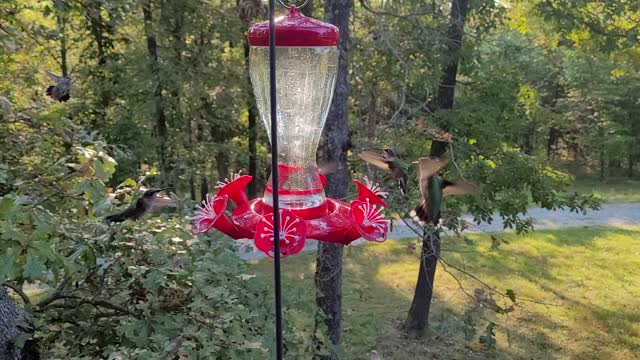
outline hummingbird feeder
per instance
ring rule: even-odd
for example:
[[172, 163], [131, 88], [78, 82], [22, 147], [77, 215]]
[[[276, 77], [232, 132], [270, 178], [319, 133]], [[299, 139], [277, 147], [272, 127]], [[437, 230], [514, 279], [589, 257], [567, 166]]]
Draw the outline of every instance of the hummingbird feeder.
[[[381, 210], [387, 205], [381, 198], [385, 195], [377, 185], [365, 178], [364, 183], [354, 179], [358, 192], [357, 198], [349, 203], [327, 197], [324, 190], [326, 179], [316, 164], [316, 152], [334, 92], [338, 63], [338, 27], [299, 14], [295, 6], [289, 6], [289, 14], [275, 19], [275, 47], [277, 134], [271, 134], [271, 95], [270, 70], [269, 41], [269, 22], [256, 23], [248, 31], [250, 50], [250, 75], [258, 109], [272, 143], [277, 135], [277, 189], [274, 189], [273, 173], [266, 184], [263, 197], [249, 200], [244, 190], [252, 180], [251, 176], [238, 174], [220, 185], [217, 194], [207, 197], [194, 219], [194, 234], [203, 233], [213, 228], [235, 239], [252, 238], [256, 248], [274, 258], [274, 190], [277, 192], [280, 230], [279, 249], [282, 257], [298, 253], [304, 248], [306, 238], [347, 245], [361, 237], [370, 241], [385, 241], [388, 225]], [[228, 213], [229, 200], [236, 207]]]

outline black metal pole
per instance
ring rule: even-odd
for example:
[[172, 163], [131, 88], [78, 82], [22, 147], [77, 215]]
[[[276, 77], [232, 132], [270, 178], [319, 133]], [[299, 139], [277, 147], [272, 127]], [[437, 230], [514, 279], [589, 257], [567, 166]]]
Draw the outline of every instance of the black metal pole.
[[278, 158], [278, 139], [276, 91], [276, 74], [275, 23], [274, 19], [275, 5], [275, 0], [269, 0], [269, 57], [270, 79], [271, 146], [271, 156], [273, 200], [274, 240], [274, 269], [275, 291], [276, 343], [276, 360], [283, 360], [282, 312], [282, 307], [280, 255], [280, 225], [279, 202]]

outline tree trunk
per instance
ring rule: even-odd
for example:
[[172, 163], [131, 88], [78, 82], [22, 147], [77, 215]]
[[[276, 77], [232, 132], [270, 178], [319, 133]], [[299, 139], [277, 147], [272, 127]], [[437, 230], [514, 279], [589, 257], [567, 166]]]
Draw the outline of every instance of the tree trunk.
[[258, 182], [257, 173], [257, 123], [259, 115], [257, 109], [254, 95], [252, 90], [250, 77], [249, 74], [249, 63], [250, 47], [247, 39], [245, 36], [244, 45], [244, 53], [245, 59], [248, 89], [247, 103], [248, 111], [248, 148], [249, 156], [248, 169], [249, 175], [253, 177], [253, 179], [249, 184], [247, 190], [249, 199], [257, 198], [257, 186]]
[[[428, 320], [433, 292], [434, 281], [440, 247], [439, 233], [435, 230], [432, 236], [425, 236], [423, 240], [418, 278], [413, 300], [408, 315], [406, 325], [408, 330], [414, 332], [423, 331], [428, 325]], [[448, 30], [448, 41], [449, 63], [445, 66], [438, 92], [437, 104], [438, 110], [447, 110], [453, 108], [460, 48], [462, 43], [465, 21], [469, 6], [469, 0], [453, 0], [451, 10], [450, 22]], [[435, 141], [431, 144], [430, 156], [441, 156], [446, 152], [447, 143]]]
[[[348, 119], [349, 82], [348, 78], [349, 20], [353, 5], [353, 0], [325, 0], [324, 6], [325, 20], [339, 27], [339, 57], [335, 92], [326, 123], [325, 138], [322, 149], [327, 161], [336, 163], [338, 169], [327, 176], [326, 192], [329, 197], [342, 198], [346, 196], [350, 181], [347, 165], [347, 151], [350, 145]], [[343, 246], [338, 244], [319, 242], [315, 277], [316, 291], [316, 303], [321, 311], [316, 318], [316, 325], [317, 331], [323, 318], [326, 329], [326, 333], [330, 341], [330, 355], [316, 355], [321, 359], [337, 359], [337, 352], [335, 348], [340, 343], [341, 337], [342, 266], [342, 254]], [[321, 346], [321, 340], [317, 335], [315, 339], [317, 346]]]
[[433, 294], [433, 287], [436, 269], [440, 248], [440, 239], [438, 234], [435, 230], [431, 236], [425, 236], [422, 244], [420, 265], [417, 283], [412, 303], [409, 311], [409, 315], [406, 322], [406, 326], [409, 331], [418, 333], [424, 330], [427, 326], [429, 322], [430, 307]]
[[558, 142], [559, 134], [559, 130], [554, 127], [550, 127], [548, 135], [547, 147], [546, 151], [547, 155], [547, 159], [549, 159], [550, 160], [554, 150]]
[[315, 5], [313, 0], [309, 0], [307, 4], [301, 10], [300, 8], [301, 13], [308, 17], [312, 17]]
[[[169, 114], [171, 123], [178, 129], [184, 123], [184, 131], [186, 132], [187, 144], [186, 148], [188, 156], [184, 163], [188, 166], [184, 171], [190, 175], [190, 192], [192, 200], [196, 200], [195, 195], [195, 182], [193, 177], [197, 167], [194, 152], [194, 141], [192, 127], [192, 117], [188, 115], [183, 114], [181, 104], [183, 87], [182, 86], [185, 73], [182, 54], [185, 48], [185, 8], [183, 3], [179, 0], [173, 0], [168, 8], [170, 12], [163, 11], [163, 16], [169, 17], [163, 22], [172, 24], [170, 32], [173, 40], [173, 52], [175, 64], [173, 68], [176, 73], [173, 79], [171, 87], [172, 108]], [[170, 150], [168, 156], [173, 157]]]
[[[96, 90], [95, 103], [91, 108], [91, 125], [93, 129], [99, 129], [101, 125], [105, 122], [107, 111], [113, 97], [112, 90], [112, 85], [106, 74], [106, 66], [108, 61], [108, 57], [113, 47], [110, 35], [113, 35], [114, 27], [108, 24], [113, 17], [114, 9], [108, 6], [103, 8], [101, 1], [84, 1], [85, 15], [89, 21], [88, 29], [93, 38], [97, 52], [97, 65], [91, 69], [91, 80], [96, 83], [95, 90]], [[102, 15], [103, 9], [108, 13], [109, 18], [105, 20]]]
[[160, 167], [162, 175], [163, 185], [169, 185], [170, 174], [168, 174], [167, 148], [167, 124], [165, 111], [163, 105], [163, 90], [162, 83], [160, 79], [159, 68], [157, 45], [156, 39], [153, 32], [152, 25], [153, 16], [151, 4], [151, 0], [146, 0], [143, 4], [144, 30], [147, 46], [148, 53], [151, 65], [151, 70], [155, 84], [154, 89], [155, 112], [156, 122], [155, 128], [159, 138], [159, 145]]
[[61, 60], [60, 62], [61, 68], [61, 72], [63, 77], [68, 76], [67, 48], [66, 27], [66, 20], [64, 14], [58, 12], [56, 16], [57, 24], [57, 30], [60, 36], [60, 56]]
[[38, 348], [34, 340], [28, 340], [21, 349], [15, 345], [17, 338], [22, 335], [30, 333], [25, 328], [25, 324], [30, 327], [34, 325], [32, 316], [16, 304], [16, 303], [8, 294], [4, 286], [0, 285], [0, 359], [5, 360], [33, 360], [40, 359]]
[[200, 191], [201, 201], [203, 201], [206, 199], [206, 195], [207, 195], [209, 191], [209, 187], [206, 175], [201, 178]]
[[223, 181], [224, 179], [229, 177], [229, 159], [228, 152], [224, 150], [219, 150], [215, 156], [216, 163], [216, 167], [218, 174], [218, 180]]
[[101, 66], [106, 64], [105, 47], [104, 40], [103, 25], [103, 21], [101, 13], [101, 6], [100, 2], [95, 3], [95, 8], [88, 9], [88, 16], [90, 20], [91, 26], [90, 28], [95, 40], [98, 53], [98, 65]]
[[605, 153], [603, 147], [601, 147], [599, 154], [600, 170], [600, 174], [599, 178], [600, 182], [604, 182], [605, 178], [605, 165], [606, 167], [605, 158]]

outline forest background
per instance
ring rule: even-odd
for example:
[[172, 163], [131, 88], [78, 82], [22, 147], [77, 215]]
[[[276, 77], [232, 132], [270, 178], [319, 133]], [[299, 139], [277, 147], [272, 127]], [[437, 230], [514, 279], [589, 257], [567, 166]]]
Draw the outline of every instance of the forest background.
[[[195, 205], [233, 172], [243, 170], [255, 178], [248, 189], [249, 197], [260, 196], [270, 172], [269, 143], [257, 111], [249, 78], [246, 32], [251, 23], [266, 19], [266, 5], [258, 0], [4, 0], [0, 5], [0, 278], [4, 284], [0, 296], [18, 295], [30, 331], [19, 332], [18, 347], [40, 343], [40, 351], [51, 358], [170, 358], [184, 353], [195, 358], [259, 358], [274, 345], [269, 284], [251, 276], [256, 270], [237, 258], [231, 242], [212, 232], [194, 241], [189, 220]], [[633, 1], [541, 0], [521, 1], [465, 0], [316, 0], [303, 9], [305, 14], [349, 28], [344, 66], [348, 91], [335, 98], [344, 105], [345, 126], [329, 127], [324, 137], [343, 139], [338, 157], [324, 144], [318, 158], [344, 163], [353, 178], [368, 174], [395, 192], [393, 182], [368, 167], [354, 155], [365, 149], [393, 146], [404, 160], [428, 155], [445, 131], [454, 138], [445, 148], [454, 161], [444, 175], [449, 179], [467, 179], [483, 184], [481, 196], [447, 199], [445, 222], [460, 231], [459, 214], [471, 213], [479, 223], [497, 215], [519, 233], [532, 230], [533, 222], [526, 214], [530, 207], [583, 210], [598, 208], [600, 200], [638, 201], [640, 162], [640, 3]], [[287, 352], [296, 359], [312, 353], [335, 358], [341, 340], [339, 319], [324, 330], [316, 318], [332, 314], [318, 298], [321, 311], [313, 303], [292, 302], [287, 308]], [[168, 187], [179, 206], [172, 213], [112, 227], [101, 219], [136, 199], [142, 187]], [[58, 103], [44, 93], [52, 82], [44, 70], [74, 79], [70, 100]], [[418, 202], [419, 192], [415, 185], [407, 198], [391, 197], [392, 217], [402, 217]], [[483, 343], [495, 349], [493, 328], [482, 322]], [[46, 292], [24, 293], [25, 284], [44, 284]], [[346, 184], [330, 191], [352, 197], [356, 190]], [[341, 265], [342, 250], [325, 250]], [[453, 83], [445, 83], [453, 65]], [[516, 302], [514, 291], [502, 297]], [[602, 199], [590, 193], [607, 194]]]

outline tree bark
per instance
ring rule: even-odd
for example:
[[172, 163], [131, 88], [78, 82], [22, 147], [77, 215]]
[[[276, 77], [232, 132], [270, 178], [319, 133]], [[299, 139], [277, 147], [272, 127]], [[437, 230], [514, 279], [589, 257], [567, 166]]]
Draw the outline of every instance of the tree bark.
[[[89, 22], [88, 29], [93, 38], [97, 52], [97, 65], [91, 69], [91, 80], [95, 82], [96, 97], [95, 102], [91, 108], [92, 117], [91, 122], [92, 128], [99, 129], [106, 119], [107, 114], [107, 110], [113, 98], [110, 81], [106, 75], [106, 67], [110, 52], [113, 48], [112, 38], [114, 27], [109, 24], [109, 20], [113, 19], [113, 9], [107, 6], [103, 8], [101, 1], [93, 1], [83, 0], [83, 6], [85, 10], [85, 15]], [[102, 17], [103, 10], [107, 11], [109, 18], [106, 20]]]
[[57, 30], [59, 34], [60, 38], [60, 54], [61, 62], [60, 60], [61, 72], [63, 77], [68, 76], [67, 48], [66, 27], [66, 22], [65, 15], [59, 12], [58, 12], [56, 16], [57, 24]]
[[[431, 301], [433, 296], [434, 281], [440, 249], [440, 239], [438, 231], [434, 231], [432, 236], [425, 236], [423, 240], [418, 278], [413, 300], [408, 315], [406, 325], [408, 330], [414, 332], [421, 332], [428, 326]], [[447, 35], [448, 43], [449, 60], [446, 66], [438, 89], [437, 106], [438, 110], [448, 110], [453, 108], [457, 73], [466, 17], [469, 7], [469, 0], [453, 0], [451, 10], [450, 21]], [[447, 146], [446, 142], [433, 141], [430, 150], [430, 156], [436, 157], [441, 156], [446, 152]]]
[[95, 40], [98, 53], [98, 65], [102, 66], [106, 64], [105, 44], [104, 37], [103, 27], [104, 21], [101, 12], [102, 10], [100, 2], [92, 2], [88, 3], [87, 12], [87, 16], [90, 21], [90, 30], [93, 35]]
[[315, 7], [314, 1], [313, 0], [309, 0], [306, 6], [301, 9], [300, 8], [301, 13], [308, 17], [312, 17], [313, 12]]
[[[179, 0], [173, 0], [168, 7], [169, 11], [163, 11], [163, 15], [168, 19], [162, 22], [172, 24], [170, 31], [173, 42], [174, 64], [173, 69], [177, 74], [173, 78], [172, 87], [170, 92], [172, 100], [169, 116], [170, 118], [170, 123], [177, 127], [184, 123], [184, 131], [186, 132], [187, 144], [186, 148], [188, 156], [185, 162], [189, 167], [183, 171], [190, 173], [190, 193], [192, 200], [196, 201], [195, 192], [195, 182], [193, 177], [193, 173], [197, 167], [194, 152], [194, 141], [192, 127], [192, 117], [182, 112], [182, 97], [184, 73], [185, 73], [182, 54], [186, 46], [185, 41], [185, 5]], [[173, 157], [170, 151], [168, 156]]]
[[28, 330], [24, 328], [26, 323], [29, 327], [33, 326], [33, 320], [32, 316], [19, 306], [8, 294], [4, 286], [0, 284], [0, 359], [5, 360], [35, 360], [40, 358], [39, 352], [36, 344], [34, 340], [28, 340], [21, 349], [15, 343], [17, 338], [24, 334], [29, 334]]
[[207, 195], [209, 191], [209, 187], [206, 175], [201, 178], [200, 189], [201, 202], [202, 200], [203, 202], [206, 198], [206, 194]]
[[547, 159], [551, 159], [554, 150], [558, 142], [559, 137], [559, 133], [560, 134], [558, 129], [554, 127], [550, 127], [548, 135], [547, 147], [546, 151], [547, 155]]
[[[350, 145], [348, 119], [349, 80], [348, 82], [349, 19], [353, 6], [353, 0], [324, 0], [325, 21], [337, 26], [340, 32], [338, 45], [339, 55], [335, 93], [327, 118], [323, 151], [328, 162], [337, 163], [337, 170], [327, 176], [326, 195], [336, 198], [346, 197], [349, 184], [349, 175], [347, 165], [347, 151]], [[316, 291], [316, 303], [321, 311], [316, 318], [316, 331], [320, 325], [322, 318], [326, 329], [326, 334], [331, 342], [330, 346], [330, 355], [316, 355], [321, 359], [337, 359], [336, 346], [340, 345], [341, 335], [342, 266], [342, 254], [343, 246], [338, 244], [319, 242], [315, 277]], [[322, 346], [320, 338], [315, 335], [315, 340], [318, 347]]]
[[167, 154], [167, 123], [165, 111], [163, 104], [163, 86], [160, 78], [157, 46], [157, 42], [153, 32], [152, 26], [153, 16], [151, 4], [151, 0], [145, 0], [143, 4], [144, 30], [149, 58], [151, 65], [151, 70], [155, 85], [153, 94], [155, 102], [156, 131], [159, 139], [159, 145], [160, 167], [163, 181], [163, 185], [169, 185], [169, 180]]
[[244, 45], [244, 53], [245, 59], [248, 89], [247, 103], [248, 111], [248, 149], [249, 155], [248, 170], [249, 174], [253, 179], [249, 184], [247, 190], [249, 199], [257, 198], [257, 186], [258, 182], [257, 173], [257, 139], [258, 135], [257, 131], [258, 113], [254, 95], [252, 89], [249, 73], [249, 63], [250, 47], [247, 39], [245, 36]]

